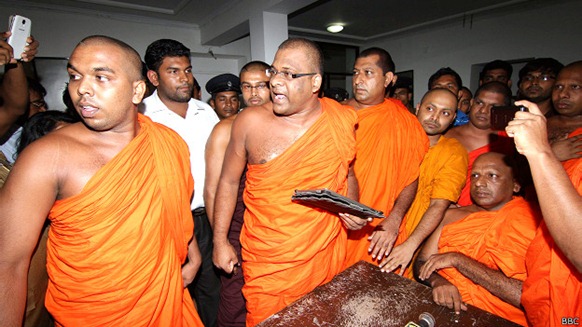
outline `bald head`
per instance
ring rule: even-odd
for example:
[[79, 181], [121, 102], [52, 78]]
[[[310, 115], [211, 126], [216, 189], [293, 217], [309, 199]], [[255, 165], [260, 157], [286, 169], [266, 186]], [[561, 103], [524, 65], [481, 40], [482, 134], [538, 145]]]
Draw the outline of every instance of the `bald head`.
[[240, 72], [239, 76], [246, 72], [265, 72], [266, 70], [270, 68], [270, 66], [266, 63], [262, 61], [251, 61], [243, 66]]
[[114, 46], [121, 50], [121, 51], [125, 53], [125, 58], [127, 61], [127, 66], [126, 66], [128, 74], [133, 81], [142, 80], [146, 79], [142, 73], [143, 71], [143, 65], [140, 56], [137, 51], [130, 46], [124, 42], [107, 36], [99, 35], [94, 35], [85, 38], [79, 42], [76, 48], [84, 46], [98, 46], [103, 45]]
[[576, 61], [564, 67], [557, 76], [552, 92], [552, 99], [554, 107], [562, 117], [571, 117], [569, 118], [580, 117], [582, 114], [582, 61]]
[[280, 50], [293, 49], [300, 49], [306, 52], [307, 57], [309, 60], [309, 66], [312, 67], [313, 71], [319, 73], [317, 74], [323, 75], [323, 55], [319, 46], [315, 42], [302, 38], [289, 38], [280, 45], [278, 49]]
[[514, 194], [520, 191], [521, 187], [516, 178], [514, 169], [515, 164], [511, 157], [500, 153], [490, 152], [480, 155], [474, 162], [470, 175], [471, 197], [474, 203], [485, 210], [498, 210], [511, 200]]
[[424, 103], [425, 102], [427, 98], [434, 96], [442, 97], [450, 99], [452, 101], [454, 101], [456, 107], [458, 101], [457, 97], [453, 92], [448, 89], [442, 88], [437, 88], [427, 91], [421, 100], [420, 103]]

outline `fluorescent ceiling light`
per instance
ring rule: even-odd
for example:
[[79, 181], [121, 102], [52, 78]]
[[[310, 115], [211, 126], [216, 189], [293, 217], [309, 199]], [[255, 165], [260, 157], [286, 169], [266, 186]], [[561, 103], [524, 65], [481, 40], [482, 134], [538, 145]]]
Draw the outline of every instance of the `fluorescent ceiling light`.
[[339, 24], [333, 24], [327, 27], [327, 31], [331, 33], [337, 33], [341, 32], [344, 28], [343, 25]]

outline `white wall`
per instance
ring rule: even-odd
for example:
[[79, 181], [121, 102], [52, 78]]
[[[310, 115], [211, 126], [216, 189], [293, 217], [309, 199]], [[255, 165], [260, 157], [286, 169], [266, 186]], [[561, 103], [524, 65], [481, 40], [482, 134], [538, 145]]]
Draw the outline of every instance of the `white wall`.
[[[417, 31], [370, 42], [362, 46], [361, 50], [374, 46], [381, 47], [389, 51], [395, 62], [397, 71], [414, 70], [414, 79], [415, 101], [418, 102], [427, 89], [428, 77], [441, 67], [451, 67], [460, 74], [465, 85], [470, 85], [471, 73], [471, 65], [483, 63], [498, 59], [509, 60], [533, 57], [553, 57], [565, 64], [582, 59], [582, 20], [579, 16], [582, 12], [582, 1], [546, 1], [543, 6], [536, 2], [527, 9], [510, 12], [485, 15], [474, 15], [472, 29], [467, 21], [463, 27], [461, 18], [456, 22], [432, 28], [428, 30]], [[514, 71], [512, 81], [517, 82], [517, 71]]]
[[[202, 80], [198, 81], [204, 90], [204, 83], [210, 78], [206, 76], [209, 71], [216, 75], [229, 72], [238, 75], [240, 68], [250, 59], [250, 42], [248, 37], [236, 41], [222, 47], [209, 47], [201, 45], [200, 36], [200, 30], [195, 26], [147, 21], [140, 22], [134, 17], [128, 19], [107, 17], [99, 14], [91, 14], [91, 15], [50, 10], [40, 10], [32, 8], [23, 8], [0, 5], [0, 22], [5, 22], [5, 27], [0, 23], [0, 30], [7, 29], [8, 19], [11, 14], [19, 14], [32, 19], [32, 34], [41, 42], [37, 57], [54, 57], [67, 58], [77, 43], [86, 36], [97, 34], [107, 35], [124, 41], [136, 49], [143, 56], [148, 45], [155, 40], [163, 38], [171, 38], [179, 41], [192, 50], [192, 63], [195, 76], [199, 74]], [[207, 51], [211, 49], [218, 59], [213, 59]], [[207, 99], [208, 93], [203, 93], [203, 99]]]

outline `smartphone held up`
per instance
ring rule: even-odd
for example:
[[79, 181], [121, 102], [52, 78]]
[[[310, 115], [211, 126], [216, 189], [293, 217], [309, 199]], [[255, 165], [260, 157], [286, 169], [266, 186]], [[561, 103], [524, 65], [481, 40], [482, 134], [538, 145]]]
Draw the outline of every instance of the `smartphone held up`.
[[13, 48], [14, 59], [18, 60], [22, 59], [22, 54], [24, 51], [24, 49], [27, 45], [27, 40], [30, 35], [31, 31], [31, 20], [25, 17], [18, 15], [12, 15], [9, 19], [9, 29], [11, 33], [10, 37], [7, 39], [7, 43]]
[[491, 128], [494, 130], [498, 130], [501, 131], [505, 129], [510, 121], [514, 119], [515, 113], [519, 111], [529, 111], [525, 106], [519, 106], [511, 105], [509, 106], [495, 106], [491, 108], [490, 117]]

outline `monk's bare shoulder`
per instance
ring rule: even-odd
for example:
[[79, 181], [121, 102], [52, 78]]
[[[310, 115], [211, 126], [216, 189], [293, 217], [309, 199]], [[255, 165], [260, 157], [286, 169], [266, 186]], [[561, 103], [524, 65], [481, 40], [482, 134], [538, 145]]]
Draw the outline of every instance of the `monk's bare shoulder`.
[[209, 138], [209, 142], [223, 142], [224, 140], [229, 141], [230, 137], [232, 126], [236, 116], [231, 116], [222, 120], [214, 126]]
[[445, 213], [445, 215], [442, 222], [443, 226], [457, 221], [464, 218], [472, 213], [480, 211], [481, 210], [474, 205], [470, 205], [468, 206], [461, 207], [455, 208], [449, 208]]
[[111, 159], [102, 150], [103, 146], [100, 142], [96, 132], [90, 131], [86, 126], [81, 123], [75, 123], [50, 133], [46, 135], [29, 145], [22, 153], [23, 160], [29, 159], [45, 163], [44, 168], [54, 176], [57, 180], [59, 190], [58, 195], [59, 199], [66, 198], [78, 194], [93, 175]]
[[460, 143], [460, 140], [465, 133], [466, 128], [465, 125], [460, 125], [462, 126], [457, 126], [450, 129], [446, 132], [444, 136], [448, 138], [453, 138], [459, 141]]

